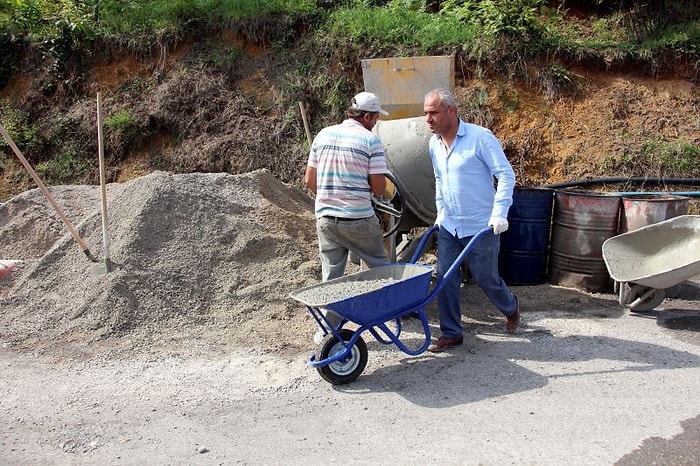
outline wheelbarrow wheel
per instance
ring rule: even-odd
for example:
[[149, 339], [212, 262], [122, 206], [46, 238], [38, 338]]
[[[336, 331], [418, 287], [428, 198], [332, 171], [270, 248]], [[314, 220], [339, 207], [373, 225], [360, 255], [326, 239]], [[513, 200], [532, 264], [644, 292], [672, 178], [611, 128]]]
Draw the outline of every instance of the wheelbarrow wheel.
[[[317, 368], [317, 370], [323, 379], [335, 385], [344, 384], [351, 382], [357, 379], [363, 371], [366, 366], [368, 358], [368, 353], [366, 344], [360, 336], [351, 349], [348, 357]], [[345, 349], [342, 343], [332, 333], [328, 333], [320, 345], [320, 360], [326, 359]], [[349, 341], [353, 337], [354, 332], [348, 329], [342, 329], [339, 334], [345, 342]]]
[[[632, 312], [647, 312], [651, 311], [663, 302], [666, 296], [665, 290], [661, 289], [651, 289], [647, 287], [639, 285], [631, 285], [631, 289], [630, 291], [631, 297], [629, 307]], [[637, 302], [639, 297], [643, 296], [646, 292], [651, 292], [642, 301]]]

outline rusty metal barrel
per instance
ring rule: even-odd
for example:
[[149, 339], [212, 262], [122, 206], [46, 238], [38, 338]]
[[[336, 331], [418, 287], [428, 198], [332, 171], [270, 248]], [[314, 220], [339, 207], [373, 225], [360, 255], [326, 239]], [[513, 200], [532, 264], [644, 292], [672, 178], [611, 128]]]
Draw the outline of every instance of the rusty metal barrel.
[[556, 190], [555, 195], [549, 263], [549, 280], [551, 284], [580, 289], [593, 292], [607, 292], [613, 287], [602, 255], [602, 243], [618, 233], [621, 199], [620, 195], [570, 190]]
[[[690, 198], [684, 196], [664, 194], [638, 194], [626, 193], [622, 198], [622, 203], [620, 219], [620, 226], [619, 233], [625, 233], [631, 231], [678, 216], [687, 214], [689, 206]], [[680, 284], [665, 291], [665, 297], [676, 297], [680, 296], [682, 288]]]
[[509, 229], [500, 235], [499, 271], [500, 275], [508, 285], [535, 285], [545, 283], [547, 279], [547, 266], [554, 196], [555, 190], [547, 188], [515, 188], [513, 194], [513, 203], [509, 210], [508, 217]]
[[620, 218], [620, 233], [625, 233], [645, 226], [663, 221], [678, 216], [687, 214], [690, 198], [683, 196], [663, 194], [627, 194], [622, 196], [622, 208]]

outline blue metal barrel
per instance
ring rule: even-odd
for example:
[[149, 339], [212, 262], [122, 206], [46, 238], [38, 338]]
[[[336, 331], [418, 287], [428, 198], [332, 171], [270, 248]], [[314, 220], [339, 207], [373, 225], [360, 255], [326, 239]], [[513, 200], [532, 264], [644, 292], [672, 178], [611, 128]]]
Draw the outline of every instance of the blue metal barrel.
[[501, 235], [500, 242], [499, 269], [500, 275], [508, 285], [535, 285], [545, 283], [547, 279], [547, 265], [554, 197], [554, 190], [547, 188], [515, 188], [513, 195], [513, 202], [508, 215], [509, 229]]

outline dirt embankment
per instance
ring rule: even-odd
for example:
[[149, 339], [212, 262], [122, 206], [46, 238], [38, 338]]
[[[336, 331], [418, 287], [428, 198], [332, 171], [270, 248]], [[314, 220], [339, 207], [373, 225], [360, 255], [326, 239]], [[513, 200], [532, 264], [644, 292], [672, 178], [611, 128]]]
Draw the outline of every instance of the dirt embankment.
[[[231, 69], [218, 69], [203, 65], [212, 51], [192, 43], [182, 43], [157, 58], [121, 57], [109, 62], [96, 62], [87, 73], [90, 83], [84, 96], [68, 103], [68, 108], [55, 109], [41, 96], [39, 82], [24, 74], [17, 75], [0, 92], [0, 98], [49, 110], [41, 119], [45, 124], [41, 130], [50, 133], [63, 132], [65, 147], [77, 146], [96, 153], [96, 92], [102, 92], [105, 117], [124, 111], [132, 118], [132, 132], [106, 131], [106, 154], [108, 158], [108, 181], [126, 181], [158, 169], [180, 173], [201, 171], [239, 173], [266, 168], [281, 181], [300, 186], [306, 157], [305, 132], [297, 102], [306, 101], [313, 131], [319, 128], [320, 112], [301, 85], [300, 95], [290, 98], [285, 75], [297, 66], [275, 50], [256, 48], [224, 33], [218, 40], [221, 50], [237, 50], [237, 57]], [[660, 145], [678, 142], [700, 148], [700, 92], [688, 76], [652, 77], [633, 72], [608, 72], [571, 68], [568, 76], [575, 84], [576, 93], [558, 94], [536, 80], [538, 72], [533, 67], [529, 81], [507, 82], [493, 78], [475, 79], [457, 78], [455, 93], [465, 114], [490, 127], [502, 142], [518, 176], [519, 186], [530, 186], [606, 176], [677, 176], [672, 154], [661, 154]], [[0, 179], [0, 199], [6, 199], [34, 186], [10, 152]], [[323, 115], [330, 121], [339, 121], [344, 115]], [[89, 180], [95, 184], [99, 181], [95, 167]], [[358, 92], [363, 86], [360, 76], [354, 84]], [[685, 167], [687, 173], [694, 173], [692, 166]]]

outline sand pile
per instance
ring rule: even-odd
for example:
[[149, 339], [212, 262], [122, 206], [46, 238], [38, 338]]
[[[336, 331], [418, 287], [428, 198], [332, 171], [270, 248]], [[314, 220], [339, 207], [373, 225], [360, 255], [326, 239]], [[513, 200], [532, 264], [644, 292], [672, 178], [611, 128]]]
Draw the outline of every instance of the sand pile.
[[319, 282], [320, 275], [312, 200], [305, 192], [279, 182], [269, 171], [261, 170], [242, 175], [216, 174], [194, 174], [174, 175], [160, 171], [123, 184], [110, 184], [107, 189], [111, 271], [105, 272], [99, 186], [62, 186], [49, 189], [99, 262], [90, 261], [38, 189], [28, 191], [0, 205], [0, 259], [23, 259], [24, 263], [16, 272], [0, 281], [0, 344], [42, 353], [94, 355], [154, 354], [160, 351], [188, 353], [219, 351], [234, 347], [283, 352], [308, 348], [314, 324], [305, 308], [288, 297], [290, 291]]

